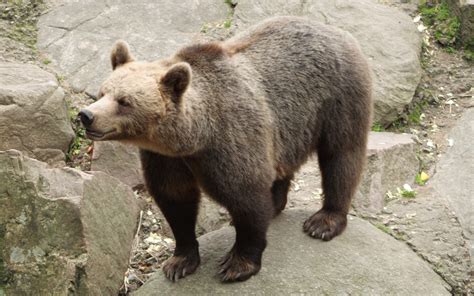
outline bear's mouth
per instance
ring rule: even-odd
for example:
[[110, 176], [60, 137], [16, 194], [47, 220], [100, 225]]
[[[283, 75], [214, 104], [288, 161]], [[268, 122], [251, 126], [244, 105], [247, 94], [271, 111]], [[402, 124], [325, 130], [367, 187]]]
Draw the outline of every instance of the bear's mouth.
[[89, 139], [98, 141], [100, 140], [104, 140], [110, 137], [110, 135], [114, 134], [116, 130], [117, 129], [112, 129], [104, 132], [90, 129], [86, 129], [86, 135]]

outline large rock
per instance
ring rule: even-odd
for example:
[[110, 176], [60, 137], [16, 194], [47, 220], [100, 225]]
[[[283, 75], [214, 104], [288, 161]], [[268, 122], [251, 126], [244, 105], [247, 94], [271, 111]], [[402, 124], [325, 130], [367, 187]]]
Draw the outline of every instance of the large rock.
[[280, 15], [295, 15], [306, 16], [312, 19], [336, 26], [349, 32], [358, 40], [364, 53], [368, 58], [374, 74], [375, 94], [375, 120], [384, 123], [392, 122], [405, 105], [411, 102], [421, 76], [421, 69], [419, 61], [419, 54], [421, 50], [421, 38], [409, 16], [399, 10], [377, 3], [381, 1], [369, 0], [354, 1], [348, 0], [326, 0], [314, 1], [296, 0], [292, 1], [276, 0], [261, 0], [255, 1], [239, 0], [234, 15], [238, 31], [271, 16]]
[[474, 140], [474, 110], [468, 110], [465, 113], [450, 133], [449, 137], [453, 142], [453, 146], [448, 149], [445, 155], [443, 155], [438, 164], [436, 174], [431, 182], [431, 184], [438, 195], [447, 199], [455, 212], [464, 230], [466, 237], [470, 240], [471, 254], [471, 259], [474, 266], [474, 150], [473, 146]]
[[91, 163], [91, 170], [96, 171], [102, 171], [108, 173], [108, 174], [117, 178], [133, 188], [143, 186], [144, 182], [142, 174], [142, 171], [138, 149], [134, 146], [122, 144], [118, 142], [107, 141], [105, 142], [95, 142]]
[[268, 246], [263, 257], [263, 267], [258, 275], [243, 283], [222, 284], [214, 274], [219, 270], [217, 260], [231, 248], [234, 240], [234, 229], [229, 227], [207, 234], [200, 238], [201, 265], [195, 273], [175, 283], [168, 281], [160, 270], [133, 295], [154, 295], [158, 293], [165, 295], [373, 295], [449, 295], [446, 284], [428, 265], [404, 244], [387, 235], [367, 222], [357, 218], [351, 218], [345, 233], [329, 242], [314, 240], [302, 232], [301, 225], [311, 212], [293, 210], [284, 213], [273, 221], [268, 234]]
[[67, 152], [69, 145], [74, 137], [74, 133], [69, 122], [63, 90], [59, 86], [55, 76], [33, 65], [28, 64], [0, 63], [0, 150], [15, 149], [23, 151], [28, 155], [51, 163], [64, 162], [64, 152]]
[[69, 0], [59, 6], [55, 6], [46, 14], [40, 18], [38, 25], [39, 31], [38, 46], [51, 56], [53, 63], [68, 80], [76, 91], [85, 91], [96, 96], [100, 84], [111, 71], [109, 54], [112, 46], [117, 39], [126, 39], [130, 44], [133, 52], [139, 59], [148, 60], [153, 60], [170, 55], [180, 47], [190, 42], [207, 22], [223, 22], [227, 17], [229, 8], [223, 1], [205, 0], [187, 0], [181, 1], [165, 0], [123, 1], [111, 2], [104, 0], [97, 0], [75, 1]]
[[71, 168], [55, 169], [44, 163], [25, 157], [15, 149], [0, 153], [0, 295], [59, 295], [115, 295], [123, 282], [123, 275], [127, 269], [130, 251], [138, 216], [138, 209], [133, 192], [123, 183], [101, 172], [85, 173]]

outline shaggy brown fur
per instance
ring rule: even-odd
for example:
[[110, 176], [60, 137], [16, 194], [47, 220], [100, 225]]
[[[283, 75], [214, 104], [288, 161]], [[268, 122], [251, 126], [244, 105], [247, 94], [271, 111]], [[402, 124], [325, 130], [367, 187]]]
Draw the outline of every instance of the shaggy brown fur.
[[115, 70], [101, 88], [101, 99], [81, 112], [89, 137], [96, 140], [118, 140], [136, 145], [141, 148], [141, 158], [147, 186], [172, 228], [176, 241], [175, 256], [163, 266], [167, 278], [174, 280], [194, 272], [199, 264], [198, 244], [195, 234], [195, 226], [201, 189], [227, 208], [232, 217], [236, 232], [235, 244], [222, 263], [221, 278], [225, 281], [245, 280], [260, 270], [262, 254], [266, 246], [266, 233], [270, 219], [284, 209], [290, 184], [294, 174], [312, 153], [318, 153], [324, 197], [324, 207], [305, 222], [303, 228], [311, 237], [329, 240], [342, 232], [347, 224], [347, 214], [363, 168], [372, 107], [370, 70], [357, 44], [349, 34], [331, 27], [296, 17], [279, 17], [268, 20], [225, 42], [193, 45], [182, 49], [175, 55], [167, 59], [151, 63], [134, 62], [125, 43], [119, 41], [112, 54], [112, 63]]

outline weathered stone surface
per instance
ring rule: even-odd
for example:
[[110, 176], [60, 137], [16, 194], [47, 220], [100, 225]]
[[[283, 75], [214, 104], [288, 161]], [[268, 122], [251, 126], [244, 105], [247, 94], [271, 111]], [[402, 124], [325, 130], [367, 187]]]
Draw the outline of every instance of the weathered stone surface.
[[53, 169], [46, 164], [26, 157], [16, 150], [10, 150], [5, 152], [0, 152], [0, 237], [0, 295], [98, 295], [115, 295], [120, 287], [128, 264], [128, 260], [138, 216], [138, 209], [133, 193], [125, 184], [101, 172], [85, 173], [71, 168]]
[[257, 1], [239, 0], [235, 10], [234, 19], [239, 30], [274, 15], [298, 15], [303, 16], [336, 26], [349, 32], [358, 40], [364, 53], [368, 58], [374, 74], [375, 91], [374, 95], [375, 105], [375, 120], [385, 123], [395, 120], [398, 112], [411, 101], [421, 76], [421, 68], [419, 62], [419, 54], [421, 47], [421, 39], [410, 17], [397, 9], [382, 5], [374, 0], [351, 1], [347, 0], [313, 1], [296, 0], [292, 1], [274, 0], [261, 0]]
[[75, 135], [68, 119], [64, 93], [53, 74], [44, 71], [38, 67], [30, 64], [0, 63], [0, 150], [15, 149], [23, 151], [29, 155], [45, 161], [57, 163], [58, 160], [64, 162], [64, 154]]
[[385, 194], [389, 190], [394, 191], [397, 187], [401, 187], [406, 183], [412, 185], [419, 168], [419, 164], [416, 155], [416, 149], [415, 144], [410, 135], [406, 134], [399, 134], [384, 132], [371, 132], [368, 145], [368, 158], [363, 178], [353, 203], [353, 207], [360, 213], [366, 214], [379, 212], [383, 210]]
[[159, 271], [142, 287], [133, 295], [153, 295], [158, 292], [165, 295], [337, 295], [450, 295], [446, 289], [446, 285], [440, 277], [430, 269], [428, 265], [405, 245], [380, 231], [367, 222], [352, 216], [345, 234], [329, 242], [324, 242], [310, 238], [301, 231], [302, 222], [312, 213], [301, 210], [291, 210], [284, 213], [273, 221], [268, 234], [268, 246], [264, 254], [262, 269], [258, 275], [243, 283], [222, 284], [214, 274], [219, 270], [217, 260], [231, 248], [234, 240], [234, 229], [229, 227], [208, 234], [200, 237], [201, 264], [196, 273], [181, 280], [177, 283], [172, 283]]
[[74, 89], [80, 91], [84, 90], [91, 94], [96, 95], [100, 84], [111, 69], [109, 56], [112, 45], [118, 39], [126, 39], [130, 44], [133, 52], [138, 58], [151, 61], [171, 54], [181, 46], [190, 43], [206, 22], [222, 22], [227, 18], [229, 7], [222, 1], [205, 0], [203, 1], [195, 0], [175, 1], [171, 0], [157, 1], [152, 0], [111, 2], [104, 0], [89, 0], [80, 2], [69, 0], [62, 5], [54, 7], [40, 19], [38, 26], [39, 30], [38, 46], [51, 56], [53, 63], [69, 81]]
[[106, 141], [108, 142], [95, 142], [94, 147], [91, 164], [91, 170], [96, 171], [103, 171], [132, 187], [142, 186], [144, 183], [138, 149], [134, 146], [122, 144], [118, 142]]
[[459, 121], [450, 133], [449, 137], [453, 142], [453, 146], [449, 148], [445, 155], [443, 155], [438, 164], [436, 174], [431, 182], [431, 184], [438, 195], [447, 199], [459, 220], [464, 230], [466, 237], [470, 240], [471, 256], [474, 264], [474, 149], [473, 145], [474, 141], [474, 110], [468, 110]]

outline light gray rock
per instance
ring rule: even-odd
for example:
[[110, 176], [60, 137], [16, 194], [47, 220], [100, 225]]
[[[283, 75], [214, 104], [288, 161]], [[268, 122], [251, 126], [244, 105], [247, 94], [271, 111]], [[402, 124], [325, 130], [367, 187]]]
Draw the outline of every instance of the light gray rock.
[[268, 246], [263, 257], [263, 266], [259, 274], [242, 283], [221, 284], [215, 275], [218, 269], [217, 260], [230, 249], [234, 240], [234, 229], [229, 227], [205, 235], [200, 238], [201, 265], [195, 273], [175, 283], [168, 281], [160, 270], [133, 295], [154, 295], [158, 293], [165, 295], [450, 295], [446, 289], [447, 285], [429, 266], [405, 245], [380, 231], [367, 222], [357, 218], [351, 218], [345, 233], [339, 237], [329, 242], [315, 240], [304, 234], [301, 229], [302, 222], [312, 213], [301, 210], [292, 210], [284, 213], [273, 221], [268, 234]]
[[127, 269], [131, 245], [136, 227], [139, 210], [133, 193], [126, 185], [102, 172], [86, 173], [70, 168], [59, 169], [50, 167], [46, 164], [26, 157], [16, 150], [9, 150], [0, 154], [0, 295], [115, 295], [123, 282], [123, 275]]
[[143, 186], [144, 182], [142, 174], [142, 170], [138, 150], [135, 146], [127, 145], [116, 142], [109, 141], [105, 142], [95, 142], [91, 163], [91, 170], [96, 171], [102, 171], [120, 180], [133, 188]]
[[468, 109], [449, 134], [453, 144], [441, 158], [438, 164], [436, 174], [430, 182], [438, 196], [446, 198], [455, 212], [464, 230], [466, 236], [470, 241], [472, 263], [474, 263], [474, 149], [473, 145], [474, 141], [474, 110]]
[[419, 61], [419, 55], [421, 48], [421, 38], [409, 16], [394, 8], [379, 4], [380, 1], [370, 0], [353, 1], [347, 0], [312, 1], [298, 0], [289, 1], [279, 0], [261, 0], [255, 1], [239, 0], [235, 10], [234, 18], [238, 31], [271, 16], [280, 15], [296, 15], [303, 16], [336, 26], [349, 32], [358, 40], [373, 70], [375, 89], [374, 95], [375, 105], [375, 120], [384, 123], [392, 122], [405, 105], [411, 102], [421, 76], [421, 69]]
[[353, 202], [353, 206], [360, 214], [373, 214], [381, 212], [384, 206], [384, 201], [387, 191], [395, 191], [397, 187], [401, 188], [405, 184], [413, 184], [419, 168], [419, 163], [416, 156], [416, 146], [410, 135], [406, 134], [399, 134], [384, 132], [371, 132], [369, 137], [368, 150], [368, 158], [364, 174], [356, 195]]
[[74, 133], [69, 122], [63, 90], [59, 86], [55, 76], [33, 65], [28, 64], [0, 63], [0, 150], [15, 149], [23, 151], [28, 155], [51, 163], [64, 162], [64, 152], [67, 152], [69, 145], [74, 137]]
[[136, 1], [115, 1], [97, 0], [75, 1], [69, 0], [59, 6], [55, 6], [46, 14], [40, 18], [38, 25], [39, 30], [38, 41], [39, 48], [51, 56], [53, 63], [67, 79], [76, 91], [85, 91], [96, 96], [100, 84], [111, 71], [109, 55], [113, 43], [118, 39], [125, 39], [130, 43], [133, 53], [140, 59], [150, 61], [170, 55], [180, 47], [191, 42], [199, 32], [204, 24], [210, 22], [223, 22], [227, 17], [229, 8], [223, 1], [203, 0], [192, 0], [176, 1], [170, 0], [156, 1], [152, 0]]

